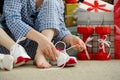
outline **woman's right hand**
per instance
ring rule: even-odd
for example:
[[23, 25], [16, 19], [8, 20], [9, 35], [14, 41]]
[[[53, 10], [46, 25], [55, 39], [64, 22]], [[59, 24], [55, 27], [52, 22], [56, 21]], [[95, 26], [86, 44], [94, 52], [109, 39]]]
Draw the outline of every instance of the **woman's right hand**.
[[48, 38], [44, 36], [44, 37], [41, 38], [38, 43], [39, 47], [38, 45], [39, 48], [43, 53], [44, 54], [48, 56], [51, 60], [55, 61], [57, 57], [58, 56], [57, 51], [53, 43], [49, 40], [48, 39]]
[[25, 37], [27, 37], [29, 39], [34, 41], [38, 43], [39, 50], [40, 49], [43, 53], [43, 54], [47, 55], [51, 60], [56, 60], [57, 56], [58, 56], [57, 51], [55, 47], [51, 41], [49, 39], [39, 32], [33, 29], [32, 29], [29, 31], [28, 32]]

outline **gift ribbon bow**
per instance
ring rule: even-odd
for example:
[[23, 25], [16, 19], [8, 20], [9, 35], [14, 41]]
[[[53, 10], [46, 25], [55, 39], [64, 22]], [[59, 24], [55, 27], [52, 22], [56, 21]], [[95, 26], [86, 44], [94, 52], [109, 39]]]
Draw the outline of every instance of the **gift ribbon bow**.
[[94, 3], [95, 4], [92, 4], [86, 1], [83, 2], [83, 4], [85, 4], [89, 6], [91, 6], [87, 9], [88, 11], [95, 10], [95, 12], [98, 12], [99, 9], [105, 11], [106, 12], [110, 12], [112, 11], [104, 8], [102, 8], [106, 6], [106, 4], [99, 4], [98, 1], [95, 0]]
[[106, 44], [109, 48], [109, 52], [107, 58], [110, 56], [111, 51], [110, 46], [111, 42], [110, 41], [106, 41], [106, 39], [98, 39], [98, 42], [100, 42], [102, 46], [98, 48], [103, 49], [103, 52], [105, 52], [105, 46]]

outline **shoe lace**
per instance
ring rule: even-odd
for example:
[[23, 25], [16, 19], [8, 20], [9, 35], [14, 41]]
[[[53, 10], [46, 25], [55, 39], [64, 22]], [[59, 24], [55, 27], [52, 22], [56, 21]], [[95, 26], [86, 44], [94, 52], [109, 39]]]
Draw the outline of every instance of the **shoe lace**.
[[21, 37], [23, 38], [19, 38], [16, 42], [17, 45], [18, 43], [25, 40], [27, 38], [25, 37]]
[[[15, 51], [17, 47], [16, 47], [18, 43], [26, 39], [26, 37], [21, 37], [23, 38], [20, 38], [16, 41], [11, 50], [12, 50], [13, 53], [15, 53]], [[11, 55], [13, 55], [12, 53]]]
[[21, 37], [23, 38], [20, 38], [16, 41], [14, 45], [13, 46], [15, 51], [15, 49], [17, 44], [22, 41], [26, 39], [26, 37]]

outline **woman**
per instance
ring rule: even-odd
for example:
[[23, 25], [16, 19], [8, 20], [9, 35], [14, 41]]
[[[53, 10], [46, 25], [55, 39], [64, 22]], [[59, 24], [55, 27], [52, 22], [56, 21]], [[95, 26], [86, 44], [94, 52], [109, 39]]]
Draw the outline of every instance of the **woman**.
[[28, 39], [23, 42], [25, 43], [22, 44], [25, 48], [30, 56], [34, 59], [34, 61], [39, 68], [47, 68], [51, 67], [51, 64], [48, 63], [45, 56], [49, 57], [51, 60], [56, 61], [56, 59], [58, 56], [57, 51], [52, 41], [56, 42], [61, 40], [62, 41], [68, 44], [74, 45], [78, 45], [74, 48], [77, 49], [82, 49], [82, 50], [86, 49], [85, 45], [83, 41], [77, 37], [72, 35], [69, 31], [65, 26], [63, 15], [64, 11], [64, 5], [62, 1], [63, 0], [4, 0], [4, 5], [3, 16], [2, 20], [4, 25], [5, 29], [10, 30], [11, 34], [10, 36], [13, 36], [15, 40], [16, 40], [22, 37], [27, 37]]

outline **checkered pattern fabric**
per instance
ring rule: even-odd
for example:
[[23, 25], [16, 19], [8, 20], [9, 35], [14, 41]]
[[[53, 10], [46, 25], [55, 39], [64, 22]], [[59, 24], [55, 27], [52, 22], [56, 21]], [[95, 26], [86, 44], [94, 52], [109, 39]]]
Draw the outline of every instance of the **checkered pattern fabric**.
[[2, 15], [5, 17], [5, 18], [7, 26], [14, 36], [16, 40], [17, 39], [26, 35], [27, 32], [32, 28], [37, 29], [35, 30], [41, 31], [48, 28], [54, 28], [59, 31], [59, 33], [56, 40], [59, 40], [65, 36], [65, 35], [71, 33], [65, 28], [63, 12], [64, 12], [64, 6], [62, 0], [44, 0], [43, 4], [38, 8], [36, 10], [35, 5], [35, 0], [21, 0], [23, 1], [19, 0], [5, 0], [4, 5], [4, 13], [6, 13]]

